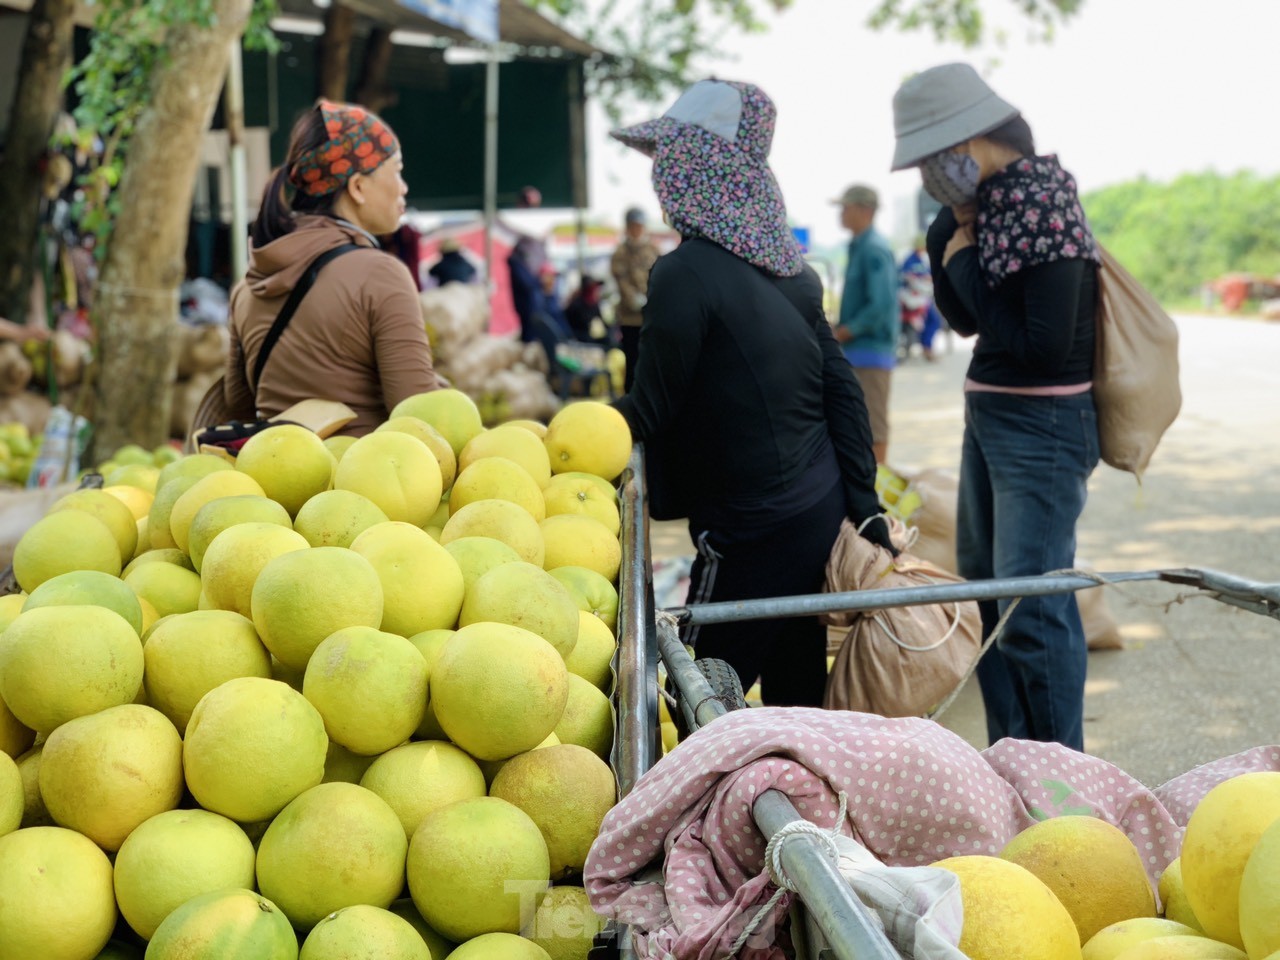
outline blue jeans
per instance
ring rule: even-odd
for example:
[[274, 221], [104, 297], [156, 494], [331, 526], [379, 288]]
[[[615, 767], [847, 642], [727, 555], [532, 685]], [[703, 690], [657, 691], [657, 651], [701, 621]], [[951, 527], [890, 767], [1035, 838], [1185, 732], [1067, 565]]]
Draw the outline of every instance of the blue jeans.
[[[1006, 578], [1041, 574], [1075, 566], [1076, 523], [1085, 506], [1088, 479], [1099, 459], [1096, 413], [1091, 393], [1062, 397], [1035, 397], [983, 392], [966, 393], [966, 417], [959, 491], [957, 538], [958, 572], [968, 579]], [[1022, 598], [996, 644], [984, 655], [977, 672], [985, 705], [989, 739], [1010, 737], [1057, 742], [1083, 750], [1083, 707], [1087, 654], [1086, 642], [1074, 594]], [[980, 603], [985, 635], [989, 635], [1012, 600]]]

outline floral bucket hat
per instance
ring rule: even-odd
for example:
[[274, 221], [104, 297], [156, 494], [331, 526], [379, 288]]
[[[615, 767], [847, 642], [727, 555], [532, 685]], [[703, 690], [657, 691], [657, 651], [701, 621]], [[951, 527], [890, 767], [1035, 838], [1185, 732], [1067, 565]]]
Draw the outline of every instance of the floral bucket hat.
[[776, 123], [775, 105], [758, 87], [745, 83], [711, 80], [696, 82], [659, 118], [611, 132], [612, 137], [654, 159], [652, 182], [668, 224], [685, 236], [705, 237], [759, 268], [781, 276], [795, 276], [804, 267], [801, 250], [788, 226], [784, 201], [767, 160]]

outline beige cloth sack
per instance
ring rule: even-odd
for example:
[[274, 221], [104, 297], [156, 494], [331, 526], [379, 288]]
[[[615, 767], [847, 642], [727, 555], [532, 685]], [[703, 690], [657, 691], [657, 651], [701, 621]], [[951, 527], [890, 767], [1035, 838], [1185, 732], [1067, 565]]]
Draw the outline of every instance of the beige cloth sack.
[[[976, 602], [962, 602], [829, 614], [825, 618], [828, 623], [849, 628], [828, 677], [824, 706], [831, 709], [847, 709], [893, 717], [922, 716], [939, 703], [961, 682], [981, 647], [982, 625]], [[827, 566], [827, 592], [839, 592], [963, 582], [960, 577], [903, 552], [895, 559], [888, 551], [860, 537], [854, 524], [844, 521]]]
[[1099, 300], [1093, 392], [1097, 409], [1101, 459], [1112, 467], [1133, 473], [1140, 479], [1166, 429], [1175, 421], [1181, 406], [1178, 353], [1178, 332], [1175, 324], [1151, 294], [1140, 285], [1106, 250], [1099, 247], [1103, 259], [1099, 275]]

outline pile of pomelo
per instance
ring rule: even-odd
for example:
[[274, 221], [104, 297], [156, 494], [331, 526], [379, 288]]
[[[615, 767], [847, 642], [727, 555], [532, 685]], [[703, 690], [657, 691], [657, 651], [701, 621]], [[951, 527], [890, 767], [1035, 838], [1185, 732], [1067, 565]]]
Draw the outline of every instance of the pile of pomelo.
[[377, 431], [364, 437], [323, 440], [299, 425], [275, 426], [248, 439], [234, 460], [207, 453], [124, 472], [104, 490], [79, 490], [63, 498], [18, 542], [12, 567], [22, 593], [0, 599], [0, 957], [81, 960], [146, 956], [150, 960], [335, 960], [339, 958], [500, 960], [584, 958], [599, 925], [579, 884], [583, 861], [617, 790], [609, 765], [620, 519], [615, 487], [632, 447], [625, 419], [604, 403], [582, 402], [566, 406], [548, 425], [518, 421], [485, 430], [475, 405], [459, 391], [443, 390], [406, 399]]

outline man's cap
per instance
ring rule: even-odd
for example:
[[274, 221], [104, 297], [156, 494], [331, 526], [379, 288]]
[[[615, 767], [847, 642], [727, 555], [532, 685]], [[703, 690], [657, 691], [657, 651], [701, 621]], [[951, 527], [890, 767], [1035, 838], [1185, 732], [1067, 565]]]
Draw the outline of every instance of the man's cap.
[[647, 221], [646, 213], [641, 209], [637, 207], [632, 207], [627, 210], [624, 217], [626, 224], [639, 224], [644, 225]]
[[835, 205], [848, 206], [857, 206], [872, 209], [878, 209], [879, 202], [878, 193], [872, 188], [864, 184], [855, 184], [848, 187], [839, 198], [832, 201]]

